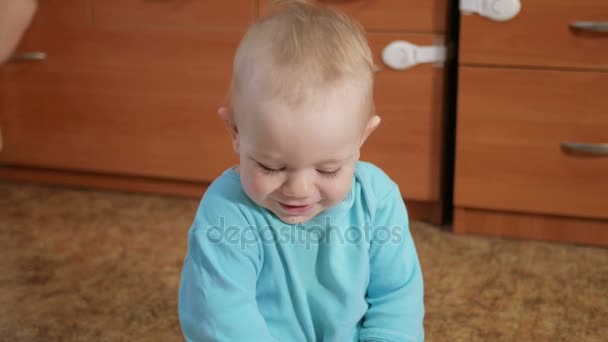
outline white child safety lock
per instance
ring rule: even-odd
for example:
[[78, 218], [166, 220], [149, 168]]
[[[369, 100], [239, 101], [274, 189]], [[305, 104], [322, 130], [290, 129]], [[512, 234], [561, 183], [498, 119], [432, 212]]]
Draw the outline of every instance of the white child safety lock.
[[520, 0], [460, 0], [460, 9], [463, 14], [467, 14], [476, 13], [480, 15], [496, 21], [506, 21], [515, 17], [521, 11], [521, 4]]
[[393, 41], [384, 48], [382, 52], [382, 61], [390, 68], [398, 70], [403, 70], [414, 66], [421, 63], [441, 63], [445, 61], [446, 57], [446, 50], [445, 46], [420, 46], [404, 41]]

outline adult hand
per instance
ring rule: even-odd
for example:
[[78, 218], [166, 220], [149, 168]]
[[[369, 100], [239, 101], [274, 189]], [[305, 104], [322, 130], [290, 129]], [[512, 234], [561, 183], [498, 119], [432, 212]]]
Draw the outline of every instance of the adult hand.
[[12, 54], [19, 42], [23, 34], [29, 25], [37, 7], [37, 0], [0, 0], [0, 64], [5, 62]]

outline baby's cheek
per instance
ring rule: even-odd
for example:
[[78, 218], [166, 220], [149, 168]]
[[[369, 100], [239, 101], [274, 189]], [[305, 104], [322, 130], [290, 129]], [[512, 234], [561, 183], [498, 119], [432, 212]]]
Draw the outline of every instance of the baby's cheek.
[[242, 182], [243, 187], [246, 193], [255, 200], [261, 200], [266, 196], [268, 191], [266, 183], [264, 179], [254, 174], [251, 173], [246, 176], [248, 177], [243, 177]]
[[345, 199], [350, 190], [352, 181], [352, 176], [350, 177], [343, 177], [334, 181], [329, 188], [328, 186], [328, 191], [326, 194], [327, 198], [329, 198], [332, 204], [336, 204], [340, 202]]

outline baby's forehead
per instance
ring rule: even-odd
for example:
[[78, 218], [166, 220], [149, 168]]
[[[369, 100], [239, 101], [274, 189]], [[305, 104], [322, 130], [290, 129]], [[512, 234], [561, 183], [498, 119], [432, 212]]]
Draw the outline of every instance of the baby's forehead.
[[349, 150], [359, 143], [363, 124], [361, 114], [349, 112], [353, 109], [335, 104], [327, 106], [311, 106], [295, 107], [283, 106], [279, 104], [268, 104], [257, 111], [245, 113], [245, 117], [239, 129], [245, 139], [260, 149], [270, 149], [275, 146], [303, 146], [321, 153], [324, 149], [337, 150]]
[[270, 109], [286, 112], [297, 112], [301, 113], [314, 112], [324, 109], [334, 110], [341, 113], [346, 112], [353, 115], [362, 111], [367, 111], [373, 102], [373, 83], [365, 77], [350, 76], [337, 79], [331, 82], [323, 82], [313, 74], [296, 68], [292, 70], [279, 70], [273, 73], [262, 66], [252, 76], [246, 87], [235, 89], [231, 96], [235, 107], [241, 112], [251, 112], [257, 109], [264, 113]]
[[346, 129], [351, 126], [358, 126], [369, 118], [370, 109], [367, 101], [364, 100], [362, 94], [354, 92], [349, 97], [347, 91], [326, 91], [300, 94], [300, 96], [266, 96], [259, 94], [255, 94], [241, 104], [238, 115], [243, 117], [243, 119], [259, 126], [268, 125], [287, 127], [297, 126], [303, 129], [307, 128], [318, 130], [322, 128]]

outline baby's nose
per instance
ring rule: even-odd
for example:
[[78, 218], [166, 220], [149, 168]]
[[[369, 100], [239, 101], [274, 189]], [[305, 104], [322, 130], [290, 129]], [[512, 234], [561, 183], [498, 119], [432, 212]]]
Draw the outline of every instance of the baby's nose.
[[289, 176], [286, 182], [283, 184], [282, 189], [283, 194], [287, 197], [298, 199], [306, 198], [310, 196], [313, 188], [312, 184], [304, 174], [295, 174]]

